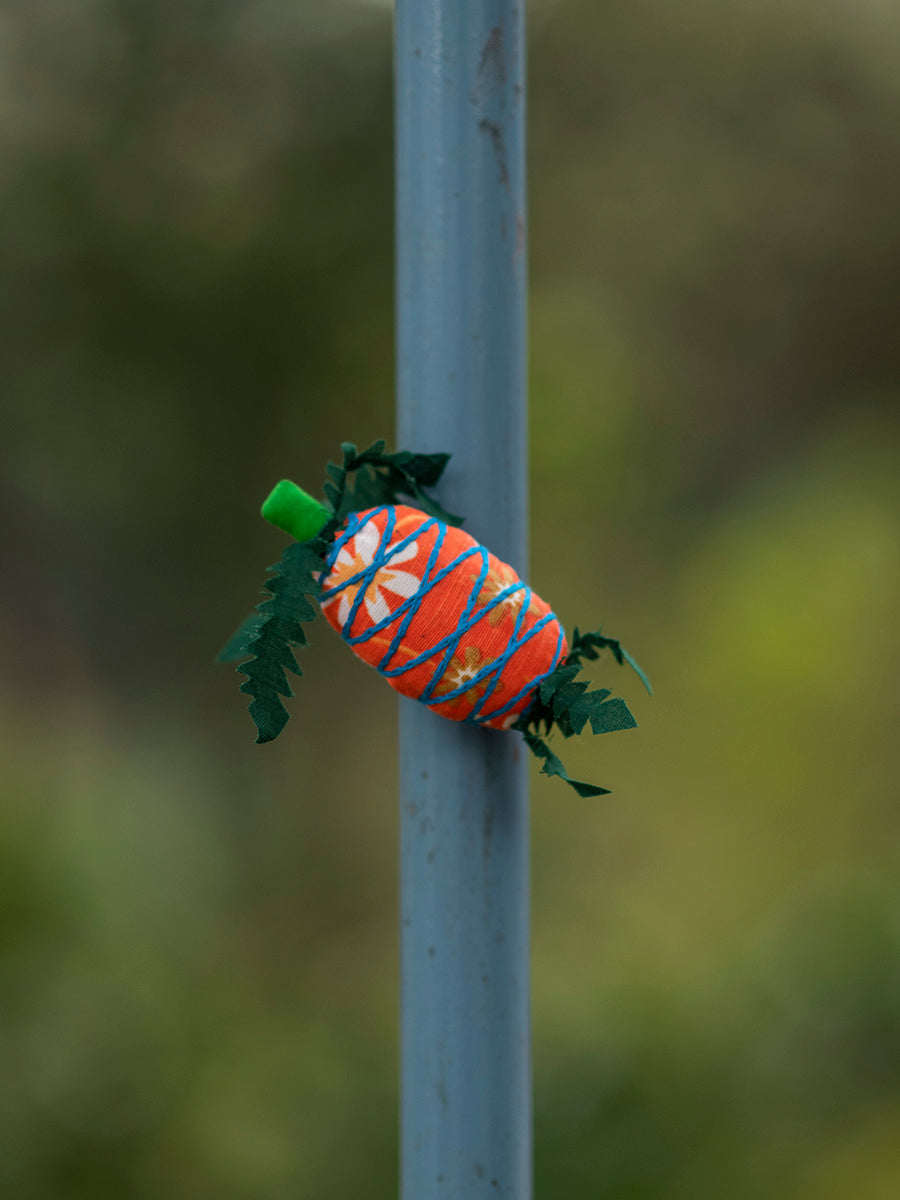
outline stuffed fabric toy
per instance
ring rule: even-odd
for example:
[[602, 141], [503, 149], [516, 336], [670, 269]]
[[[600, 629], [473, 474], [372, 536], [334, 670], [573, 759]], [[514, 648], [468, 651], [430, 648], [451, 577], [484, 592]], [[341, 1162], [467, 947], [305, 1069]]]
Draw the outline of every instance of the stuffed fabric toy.
[[607, 789], [573, 780], [539, 734], [557, 727], [566, 738], [590, 726], [594, 734], [630, 728], [637, 724], [624, 701], [579, 679], [582, 659], [596, 659], [600, 649], [609, 648], [619, 663], [630, 663], [650, 690], [645, 674], [615, 639], [575, 630], [570, 648], [556, 614], [514, 572], [459, 527], [460, 519], [444, 511], [425, 490], [437, 482], [450, 456], [386, 452], [382, 441], [360, 454], [352, 444], [343, 444], [343, 465], [328, 464], [327, 508], [289, 481], [279, 482], [262, 507], [263, 516], [295, 538], [264, 587], [271, 595], [236, 632], [219, 656], [219, 661], [239, 661], [238, 671], [248, 677], [240, 689], [253, 697], [249, 708], [261, 743], [275, 739], [289, 717], [281, 699], [293, 695], [284, 669], [301, 674], [292, 647], [307, 643], [301, 623], [315, 618], [314, 599], [328, 621], [358, 657], [379, 671], [398, 692], [418, 700], [443, 717], [501, 730], [518, 729], [549, 775], [558, 775], [584, 796], [603, 794]]

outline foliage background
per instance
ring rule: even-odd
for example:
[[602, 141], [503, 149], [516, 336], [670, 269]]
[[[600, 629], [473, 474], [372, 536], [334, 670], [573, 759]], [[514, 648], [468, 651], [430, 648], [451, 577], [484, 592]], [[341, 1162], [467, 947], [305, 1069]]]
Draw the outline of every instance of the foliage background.
[[[341, 439], [391, 434], [392, 368], [390, 11], [345, 0], [5, 0], [0, 9], [2, 452], [0, 927], [0, 1191], [19, 1200], [283, 1200], [395, 1195], [396, 920], [394, 715], [381, 683], [321, 627], [283, 739], [257, 748], [234, 676], [209, 664], [282, 544], [255, 514], [271, 482], [287, 473], [313, 486]], [[530, 13], [532, 580], [570, 626], [599, 616], [651, 670], [656, 699], [608, 662], [601, 668], [634, 704], [641, 730], [572, 748], [572, 772], [611, 784], [612, 798], [581, 802], [558, 783], [534, 781], [534, 984], [537, 1194], [546, 1199], [880, 1200], [900, 1192], [900, 911], [898, 891], [898, 445], [900, 230], [900, 15], [879, 0], [681, 1], [534, 0]]]

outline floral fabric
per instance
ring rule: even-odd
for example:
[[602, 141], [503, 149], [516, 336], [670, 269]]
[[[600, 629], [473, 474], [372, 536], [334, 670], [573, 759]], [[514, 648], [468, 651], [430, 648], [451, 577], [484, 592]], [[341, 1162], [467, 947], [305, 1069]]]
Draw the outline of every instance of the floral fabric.
[[323, 576], [320, 601], [325, 616], [362, 660], [377, 668], [400, 693], [418, 699], [445, 717], [508, 729], [530, 702], [536, 684], [553, 670], [568, 650], [562, 627], [550, 608], [523, 583], [511, 567], [497, 559], [469, 535], [409, 507], [388, 505], [351, 515], [332, 546]]

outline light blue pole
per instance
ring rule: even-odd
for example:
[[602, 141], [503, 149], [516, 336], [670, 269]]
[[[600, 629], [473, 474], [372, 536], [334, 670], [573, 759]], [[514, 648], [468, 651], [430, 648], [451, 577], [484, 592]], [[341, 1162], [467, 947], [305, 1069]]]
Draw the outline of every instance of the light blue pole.
[[[397, 246], [398, 446], [453, 454], [438, 494], [448, 509], [465, 514], [467, 530], [524, 575], [527, 545], [525, 337], [524, 16], [520, 0], [397, 0], [395, 17]], [[474, 1198], [524, 1200], [531, 1196], [531, 1103], [527, 773], [520, 736], [451, 722], [410, 700], [400, 700], [402, 1060], [402, 1200]]]

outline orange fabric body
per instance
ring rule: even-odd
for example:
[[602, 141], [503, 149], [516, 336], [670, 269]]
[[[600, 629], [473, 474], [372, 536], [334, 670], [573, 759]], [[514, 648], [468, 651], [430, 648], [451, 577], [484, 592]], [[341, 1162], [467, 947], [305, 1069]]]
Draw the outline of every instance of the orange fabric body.
[[527, 589], [512, 568], [492, 555], [463, 530], [445, 525], [408, 506], [385, 506], [352, 515], [337, 536], [322, 579], [322, 608], [327, 620], [347, 640], [359, 658], [380, 670], [399, 693], [424, 701], [434, 711], [453, 720], [470, 720], [496, 728], [508, 728], [530, 703], [535, 685], [557, 665], [568, 651], [562, 627], [546, 603]]

